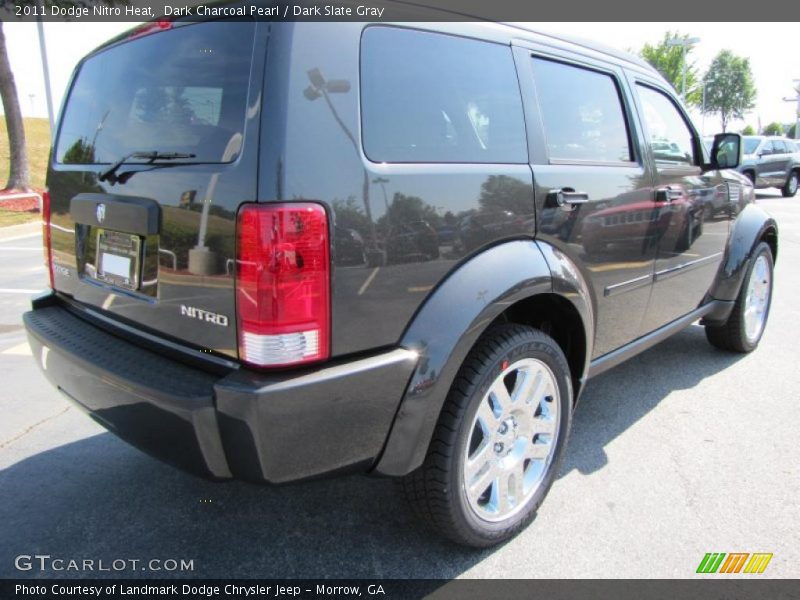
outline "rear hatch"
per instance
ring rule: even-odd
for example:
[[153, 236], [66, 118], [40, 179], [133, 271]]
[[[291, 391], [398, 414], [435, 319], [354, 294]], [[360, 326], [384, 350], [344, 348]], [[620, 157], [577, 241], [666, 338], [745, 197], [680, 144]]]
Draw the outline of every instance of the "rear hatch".
[[206, 351], [235, 356], [237, 347], [234, 278], [236, 212], [241, 203], [256, 199], [260, 90], [266, 39], [265, 28], [254, 22], [217, 21], [181, 24], [152, 24], [93, 53], [78, 66], [65, 103], [48, 174], [51, 209], [52, 262], [55, 288], [80, 303], [113, 318]]

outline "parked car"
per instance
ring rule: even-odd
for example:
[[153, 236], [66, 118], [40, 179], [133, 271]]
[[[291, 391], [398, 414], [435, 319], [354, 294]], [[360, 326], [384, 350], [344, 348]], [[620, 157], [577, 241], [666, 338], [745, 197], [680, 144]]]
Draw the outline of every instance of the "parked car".
[[362, 265], [367, 262], [364, 242], [362, 237], [356, 230], [337, 226], [335, 226], [334, 230], [336, 254], [336, 264], [342, 266], [351, 266]]
[[800, 151], [795, 140], [779, 137], [751, 136], [744, 136], [743, 161], [738, 170], [749, 178], [756, 188], [779, 187], [784, 197], [790, 197], [796, 194], [800, 180]]
[[425, 221], [416, 221], [408, 223], [403, 223], [393, 226], [389, 231], [386, 242], [387, 263], [398, 263], [427, 261], [436, 259], [440, 257], [439, 244], [439, 238], [435, 229]]
[[[43, 212], [46, 261], [51, 287], [24, 317], [31, 348], [45, 376], [72, 402], [121, 438], [168, 463], [212, 479], [278, 483], [351, 472], [400, 478], [407, 499], [430, 528], [459, 543], [479, 547], [502, 543], [530, 523], [559, 472], [577, 402], [590, 379], [700, 320], [712, 345], [731, 352], [750, 352], [758, 346], [768, 318], [778, 240], [777, 223], [754, 203], [754, 187], [738, 172], [741, 135], [718, 134], [708, 160], [699, 135], [668, 83], [645, 62], [631, 55], [517, 26], [473, 22], [397, 24], [177, 20], [146, 25], [107, 43], [79, 62], [54, 137]], [[461, 216], [458, 250], [439, 255], [437, 232], [419, 217], [440, 210]], [[392, 203], [375, 201], [368, 184], [380, 179], [392, 187]], [[713, 220], [701, 206], [712, 193], [730, 206]], [[204, 199], [201, 211], [177, 209], [188, 188]], [[163, 247], [175, 253], [177, 268], [165, 270], [153, 259]], [[359, 237], [369, 261], [363, 268], [337, 268], [335, 256], [361, 263]], [[335, 227], [345, 216], [363, 235]], [[411, 233], [388, 233], [405, 221]], [[389, 260], [371, 264], [387, 248]], [[230, 274], [215, 268], [233, 262]]]

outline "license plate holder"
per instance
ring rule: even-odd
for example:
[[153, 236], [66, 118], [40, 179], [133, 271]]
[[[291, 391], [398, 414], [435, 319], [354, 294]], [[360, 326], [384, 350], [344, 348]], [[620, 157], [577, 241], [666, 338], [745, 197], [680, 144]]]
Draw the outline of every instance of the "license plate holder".
[[111, 285], [130, 290], [138, 290], [140, 282], [142, 245], [140, 236], [133, 234], [102, 229], [98, 229], [96, 240], [96, 268], [95, 279]]

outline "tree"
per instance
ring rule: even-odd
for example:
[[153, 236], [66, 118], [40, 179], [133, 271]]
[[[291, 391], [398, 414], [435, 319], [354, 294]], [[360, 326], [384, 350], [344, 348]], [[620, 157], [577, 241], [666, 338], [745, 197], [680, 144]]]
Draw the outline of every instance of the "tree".
[[797, 139], [798, 139], [798, 137], [796, 133], [797, 123], [793, 123], [787, 130], [785, 135], [790, 138]]
[[704, 77], [706, 85], [706, 93], [705, 114], [719, 113], [723, 133], [732, 119], [743, 119], [745, 113], [754, 107], [756, 95], [755, 83], [748, 58], [736, 56], [730, 50], [722, 50], [715, 57]]
[[24, 127], [15, 81], [8, 57], [5, 36], [3, 30], [3, 24], [0, 20], [0, 96], [4, 108], [10, 151], [10, 165], [8, 178], [5, 189], [17, 189], [26, 191], [30, 190], [30, 177]]
[[743, 135], [747, 135], [749, 136], [756, 135], [756, 132], [754, 128], [750, 125], [746, 125], [741, 131], [742, 136]]
[[378, 222], [381, 229], [388, 230], [389, 227], [402, 224], [408, 224], [420, 221], [425, 221], [433, 227], [437, 227], [441, 225], [442, 219], [438, 214], [435, 207], [427, 203], [417, 196], [410, 196], [400, 193], [395, 193], [390, 204], [388, 213], [380, 218]]
[[646, 44], [640, 51], [640, 56], [652, 66], [678, 91], [683, 90], [683, 76], [684, 60], [686, 60], [686, 80], [685, 85], [686, 95], [685, 102], [689, 105], [694, 105], [698, 106], [702, 104], [702, 89], [698, 87], [699, 76], [694, 63], [690, 62], [691, 46], [682, 47], [678, 46], [670, 46], [666, 43], [671, 39], [676, 38], [687, 40], [690, 36], [668, 31], [657, 45]]
[[781, 124], [776, 122], [769, 123], [764, 129], [763, 134], [769, 136], [779, 136], [783, 134], [783, 128]]
[[530, 187], [518, 179], [503, 175], [491, 175], [481, 186], [481, 194], [479, 198], [479, 202], [483, 210], [492, 211], [509, 211], [517, 215], [526, 215], [534, 213], [534, 205]]
[[[6, 42], [2, 26], [2, 20], [0, 17], [0, 96], [4, 109], [9, 141], [10, 155], [9, 175], [5, 189], [30, 190], [30, 176], [23, 120], [14, 77], [8, 57]], [[0, 9], [3, 13], [3, 17], [9, 14], [13, 15], [14, 6], [42, 6], [48, 13], [51, 6], [69, 7], [80, 6], [87, 6], [90, 2], [86, 0], [3, 0], [0, 4]], [[101, 0], [102, 4], [110, 5], [117, 4], [128, 4], [130, 0]]]
[[338, 199], [334, 199], [332, 204], [335, 215], [335, 222], [336, 226], [357, 231], [362, 237], [367, 238], [370, 230], [369, 225], [369, 221], [364, 213], [363, 208], [359, 206], [355, 197], [351, 195], [344, 200]]

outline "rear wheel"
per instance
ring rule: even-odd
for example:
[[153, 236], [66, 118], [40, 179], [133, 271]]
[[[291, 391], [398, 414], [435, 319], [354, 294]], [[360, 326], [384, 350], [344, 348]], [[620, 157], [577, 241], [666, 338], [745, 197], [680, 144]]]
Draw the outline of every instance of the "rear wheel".
[[449, 394], [423, 466], [402, 480], [404, 493], [417, 515], [441, 534], [458, 543], [475, 547], [485, 547], [500, 543], [514, 536], [531, 521], [553, 482], [564, 450], [571, 421], [572, 391], [566, 359], [554, 340], [540, 331], [522, 325], [505, 324], [490, 329], [473, 348], [461, 368]]
[[800, 173], [797, 171], [793, 171], [789, 176], [781, 191], [784, 197], [791, 197], [795, 195], [798, 189], [798, 185], [800, 184]]
[[770, 247], [762, 241], [755, 250], [741, 289], [729, 318], [723, 325], [706, 325], [706, 337], [712, 345], [725, 350], [743, 353], [751, 352], [758, 346], [767, 322], [771, 303], [773, 279], [773, 260]]

